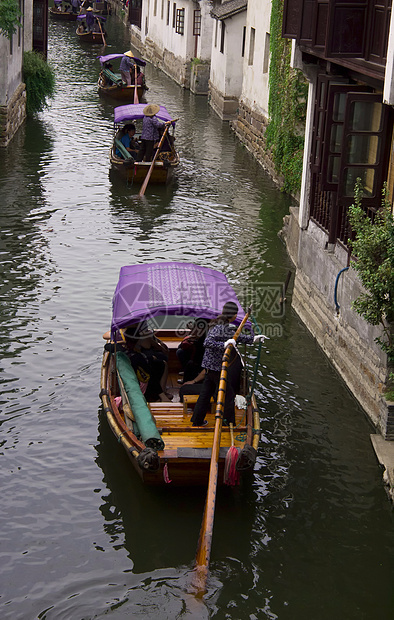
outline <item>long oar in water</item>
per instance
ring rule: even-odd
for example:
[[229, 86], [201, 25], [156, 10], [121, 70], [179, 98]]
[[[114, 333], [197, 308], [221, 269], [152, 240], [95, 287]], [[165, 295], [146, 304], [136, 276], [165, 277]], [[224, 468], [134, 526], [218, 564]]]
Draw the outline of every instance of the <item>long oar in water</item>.
[[[206, 590], [206, 584], [208, 573], [212, 540], [215, 508], [218, 474], [218, 464], [222, 423], [222, 419], [224, 408], [226, 390], [227, 372], [232, 346], [231, 342], [226, 348], [222, 360], [222, 367], [220, 377], [215, 418], [215, 425], [210, 467], [207, 494], [203, 518], [200, 533], [196, 557], [196, 562], [194, 580], [194, 586], [197, 590], [197, 594], [203, 594]], [[251, 313], [250, 307], [232, 338], [236, 341]]]
[[96, 17], [96, 20], [98, 23], [102, 38], [103, 42], [104, 47], [105, 46], [107, 45], [106, 42], [102, 28], [100, 21], [100, 19]]
[[138, 104], [139, 102], [138, 94], [137, 75], [137, 66], [135, 62], [134, 64], [134, 104]]
[[169, 121], [165, 123], [165, 128], [162, 135], [157, 148], [153, 159], [144, 181], [139, 192], [139, 196], [143, 196], [144, 194], [154, 167], [155, 162], [158, 156], [165, 137], [172, 122], [173, 122], [178, 119], [174, 119], [173, 121]]

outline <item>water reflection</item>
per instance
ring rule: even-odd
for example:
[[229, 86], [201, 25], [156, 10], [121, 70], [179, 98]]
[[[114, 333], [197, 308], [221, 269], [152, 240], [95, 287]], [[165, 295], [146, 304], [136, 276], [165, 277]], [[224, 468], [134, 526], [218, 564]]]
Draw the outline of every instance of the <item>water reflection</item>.
[[[292, 200], [277, 191], [247, 151], [207, 105], [207, 100], [184, 91], [151, 65], [146, 66], [149, 102], [162, 102], [179, 121], [176, 136], [182, 162], [174, 182], [165, 188], [149, 186], [144, 201], [138, 200], [134, 189], [110, 177], [108, 153], [112, 137], [113, 106], [98, 97], [99, 48], [82, 48], [71, 25], [50, 22], [50, 58], [57, 72], [56, 94], [48, 109], [28, 122], [0, 159], [2, 260], [4, 277], [1, 286], [1, 417], [0, 421], [2, 590], [1, 618], [73, 618], [114, 617], [201, 618], [360, 619], [392, 619], [392, 512], [381, 485], [381, 474], [369, 441], [370, 427], [358, 406], [291, 309], [291, 285], [282, 314], [278, 313], [274, 287], [283, 283], [291, 266], [278, 233]], [[102, 334], [109, 329], [112, 297], [121, 265], [145, 261], [186, 260], [224, 271], [244, 302], [253, 301], [255, 317], [260, 324], [276, 323], [282, 336], [269, 339], [260, 363], [256, 391], [263, 429], [254, 477], [233, 494], [221, 493], [216, 516], [208, 596], [202, 605], [189, 595], [190, 577], [205, 496], [203, 490], [193, 494], [143, 488], [121, 447], [115, 441], [100, 410], [97, 439]], [[107, 23], [113, 52], [129, 50], [129, 33], [112, 17]]]

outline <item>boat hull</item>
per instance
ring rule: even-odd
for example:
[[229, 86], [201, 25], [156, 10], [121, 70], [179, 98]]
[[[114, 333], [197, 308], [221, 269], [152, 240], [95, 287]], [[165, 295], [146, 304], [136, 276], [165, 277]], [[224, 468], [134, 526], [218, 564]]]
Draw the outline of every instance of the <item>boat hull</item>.
[[[76, 33], [80, 41], [85, 43], [94, 44], [98, 44], [103, 45], [103, 37], [101, 33], [100, 32], [96, 32], [80, 33], [77, 31]], [[106, 34], [104, 31], [104, 37], [106, 40]]]
[[72, 12], [60, 11], [54, 8], [49, 8], [49, 13], [52, 18], [56, 20], [65, 21], [76, 21], [77, 19], [77, 14]]
[[[208, 484], [215, 424], [214, 406], [207, 416], [208, 424], [203, 427], [193, 427], [190, 422], [190, 410], [185, 409], [184, 405], [178, 402], [160, 403], [150, 403], [149, 407], [164, 444], [164, 449], [158, 451], [159, 467], [156, 471], [149, 471], [142, 468], [138, 461], [139, 454], [147, 447], [134, 435], [126, 416], [118, 409], [115, 399], [117, 392], [117, 386], [113, 355], [105, 351], [103, 358], [101, 373], [101, 390], [100, 394], [109, 425], [118, 442], [122, 444], [135, 470], [144, 484], [154, 486], [199, 486]], [[260, 432], [260, 422], [254, 395], [246, 411], [236, 409], [236, 424], [234, 445], [242, 451], [246, 444], [257, 452]], [[218, 485], [224, 484], [225, 463], [227, 453], [231, 445], [231, 439], [229, 427], [222, 427], [218, 466]], [[175, 348], [170, 354], [170, 365], [176, 364]], [[254, 462], [250, 468], [246, 468], [244, 473], [250, 473], [253, 469]], [[178, 344], [172, 338], [172, 343]]]
[[[135, 86], [103, 86], [99, 79], [98, 85], [98, 89], [99, 95], [108, 98], [125, 103], [134, 103], [134, 98]], [[142, 100], [141, 99], [145, 91], [144, 86], [138, 86], [137, 89], [138, 100]]]
[[[110, 157], [111, 168], [119, 175], [125, 179], [130, 184], [142, 184], [151, 166], [151, 162], [134, 162], [122, 160], [113, 156], [113, 151], [111, 148]], [[168, 184], [172, 178], [174, 170], [179, 164], [179, 158], [177, 157], [172, 161], [156, 161], [149, 180], [149, 183], [158, 184]]]

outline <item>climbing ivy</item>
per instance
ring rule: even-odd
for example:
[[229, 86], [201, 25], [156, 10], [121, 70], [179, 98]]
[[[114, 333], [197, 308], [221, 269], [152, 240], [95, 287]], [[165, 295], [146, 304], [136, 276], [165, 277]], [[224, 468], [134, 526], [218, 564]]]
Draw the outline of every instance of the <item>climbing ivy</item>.
[[23, 54], [23, 80], [26, 85], [26, 109], [28, 116], [42, 110], [47, 105], [46, 98], [54, 96], [55, 84], [55, 77], [52, 69], [40, 54], [34, 51], [30, 51]]
[[[355, 257], [351, 264], [357, 272], [366, 292], [360, 295], [353, 303], [354, 308], [370, 325], [381, 325], [383, 329], [383, 337], [375, 340], [387, 354], [390, 369], [394, 368], [394, 335], [393, 331], [394, 321], [394, 221], [386, 183], [383, 189], [382, 205], [375, 215], [373, 221], [366, 214], [362, 207], [363, 186], [360, 178], [356, 180], [354, 204], [349, 207], [349, 219], [355, 238], [348, 242]], [[391, 369], [388, 388], [391, 392], [390, 398], [394, 398], [394, 374]]]
[[0, 34], [3, 35], [9, 39], [11, 39], [14, 33], [16, 33], [18, 27], [23, 27], [20, 21], [20, 17], [22, 16], [17, 0], [0, 0]]
[[307, 83], [301, 71], [292, 69], [290, 65], [291, 41], [282, 37], [283, 0], [272, 0], [270, 28], [269, 110], [269, 124], [265, 134], [267, 147], [271, 149], [274, 163], [277, 171], [284, 179], [283, 190], [293, 194], [300, 190], [302, 172], [307, 93]]

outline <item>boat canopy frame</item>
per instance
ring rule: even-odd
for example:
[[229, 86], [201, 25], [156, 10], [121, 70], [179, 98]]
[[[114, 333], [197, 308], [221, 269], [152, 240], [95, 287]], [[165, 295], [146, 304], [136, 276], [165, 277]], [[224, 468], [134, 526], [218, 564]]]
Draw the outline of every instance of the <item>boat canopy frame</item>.
[[[138, 104], [127, 104], [120, 106], [114, 107], [114, 128], [116, 129], [126, 123], [144, 119], [144, 113], [143, 111], [147, 105], [146, 103], [140, 103]], [[160, 120], [164, 122], [171, 122], [173, 128], [175, 127], [176, 121], [171, 116], [165, 107], [166, 106], [160, 106], [160, 110], [155, 116]]]
[[[101, 64], [102, 65], [103, 65], [107, 62], [111, 62], [113, 60], [122, 58], [126, 55], [122, 53], [114, 53], [116, 54], [101, 55], [97, 57]], [[132, 61], [136, 64], [140, 66], [145, 66], [146, 62], [145, 61], [134, 56], [129, 59]]]
[[[158, 262], [124, 266], [120, 270], [119, 279], [113, 296], [112, 305], [111, 337], [116, 341], [116, 335], [123, 329], [131, 325], [157, 317], [169, 316], [190, 317], [212, 320], [221, 314], [224, 304], [229, 301], [233, 302], [238, 306], [239, 310], [235, 324], [240, 324], [245, 314], [234, 290], [223, 273], [209, 268], [186, 262]], [[247, 328], [251, 330], [251, 323], [247, 322]]]

